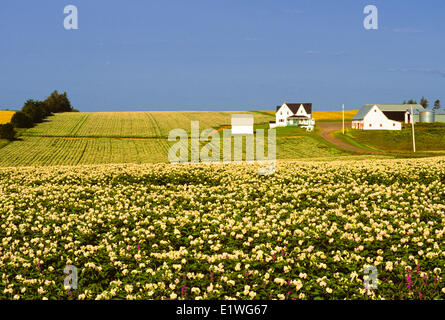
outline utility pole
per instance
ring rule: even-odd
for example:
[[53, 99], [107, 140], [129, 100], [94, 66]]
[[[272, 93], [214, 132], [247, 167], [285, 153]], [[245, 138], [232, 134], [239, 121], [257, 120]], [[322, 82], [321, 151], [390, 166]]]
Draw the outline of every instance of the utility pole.
[[344, 119], [345, 121], [344, 116], [344, 103], [342, 106], [342, 121], [343, 135], [345, 134], [345, 123]]
[[413, 146], [413, 150], [414, 154], [416, 152], [415, 137], [414, 120], [413, 108], [411, 104], [411, 116], [412, 130]]

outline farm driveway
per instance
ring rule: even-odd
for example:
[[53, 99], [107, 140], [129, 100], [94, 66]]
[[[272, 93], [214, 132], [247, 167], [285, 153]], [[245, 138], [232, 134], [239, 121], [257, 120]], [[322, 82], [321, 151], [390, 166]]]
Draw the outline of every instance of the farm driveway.
[[[372, 151], [366, 150], [349, 144], [344, 141], [337, 138], [333, 135], [334, 132], [342, 129], [342, 122], [319, 122], [315, 125], [320, 128], [319, 134], [322, 138], [331, 143], [343, 149], [359, 153], [374, 154], [379, 153]], [[351, 122], [345, 122], [345, 128], [351, 127]]]

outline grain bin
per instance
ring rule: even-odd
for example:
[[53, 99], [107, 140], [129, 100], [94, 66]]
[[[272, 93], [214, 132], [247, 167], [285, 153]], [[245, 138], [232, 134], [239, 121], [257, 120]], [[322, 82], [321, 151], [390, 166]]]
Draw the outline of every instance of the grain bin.
[[430, 111], [419, 112], [419, 119], [421, 123], [433, 123], [434, 121], [434, 113]]

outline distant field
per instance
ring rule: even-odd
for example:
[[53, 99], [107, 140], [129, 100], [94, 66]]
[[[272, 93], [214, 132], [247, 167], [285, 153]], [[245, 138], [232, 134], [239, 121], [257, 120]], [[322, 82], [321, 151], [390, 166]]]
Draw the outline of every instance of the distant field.
[[[335, 121], [342, 120], [342, 111], [313, 111], [313, 115], [312, 113], [313, 118], [317, 121]], [[352, 120], [352, 119], [358, 111], [359, 110], [348, 110], [346, 111], [345, 112], [345, 120]], [[269, 115], [275, 118], [275, 111], [268, 110], [266, 111], [261, 111], [264, 115]]]
[[[46, 165], [44, 166], [57, 165], [104, 164], [123, 163], [131, 163], [138, 164], [168, 162], [168, 151], [175, 142], [166, 139], [150, 138], [76, 138], [54, 137], [31, 137], [27, 136], [20, 141], [15, 141], [0, 149], [0, 167]], [[345, 155], [345, 153], [332, 148], [325, 143], [310, 136], [297, 136], [291, 137], [277, 136], [277, 159], [332, 158], [340, 155]], [[221, 152], [220, 157], [222, 161], [223, 140], [221, 136], [220, 147]], [[200, 142], [200, 151], [204, 145], [209, 142]], [[243, 159], [245, 159], [245, 147], [243, 147]], [[232, 161], [234, 145], [232, 138]], [[267, 155], [267, 142], [266, 141], [265, 151]], [[190, 150], [190, 143], [187, 148]]]
[[[200, 120], [200, 131], [211, 127], [216, 128], [230, 128], [230, 112], [122, 112], [122, 113], [70, 113], [58, 114], [48, 118], [48, 120], [25, 132], [18, 141], [13, 142], [0, 149], [0, 166], [66, 165], [124, 163], [149, 163], [168, 162], [168, 151], [175, 142], [166, 140], [171, 129], [180, 128], [190, 131], [190, 120]], [[338, 150], [319, 138], [316, 132], [308, 133], [304, 130], [293, 127], [277, 128], [277, 159], [329, 158], [347, 154]], [[251, 112], [254, 116], [256, 128], [268, 128], [268, 123], [270, 116], [261, 112]], [[208, 142], [200, 142], [201, 147]], [[221, 144], [221, 158], [223, 148]]]
[[31, 136], [85, 137], [138, 137], [142, 138], [159, 137], [168, 137], [170, 130], [177, 128], [181, 128], [190, 132], [190, 127], [191, 121], [199, 121], [200, 129], [217, 128], [224, 126], [230, 126], [232, 114], [247, 113], [254, 114], [256, 124], [268, 123], [272, 119], [270, 116], [256, 112], [102, 112], [98, 113], [68, 113], [58, 114], [47, 119], [48, 121], [28, 130], [24, 135]]
[[15, 112], [16, 111], [4, 111], [0, 110], [0, 124], [4, 124], [10, 122], [11, 119]]
[[[342, 111], [314, 111], [312, 117], [317, 121], [323, 121], [330, 120], [335, 121], [342, 120]], [[345, 120], [352, 120], [352, 119], [358, 111], [359, 110], [348, 110], [346, 111], [345, 112]]]

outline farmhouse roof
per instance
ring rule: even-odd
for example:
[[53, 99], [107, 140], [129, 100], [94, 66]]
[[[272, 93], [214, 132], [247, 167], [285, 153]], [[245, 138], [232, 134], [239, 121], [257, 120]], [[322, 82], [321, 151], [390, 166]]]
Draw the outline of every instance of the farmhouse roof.
[[294, 114], [297, 113], [297, 112], [302, 104], [307, 114], [311, 114], [312, 112], [312, 103], [289, 103], [285, 102], [285, 103]]

